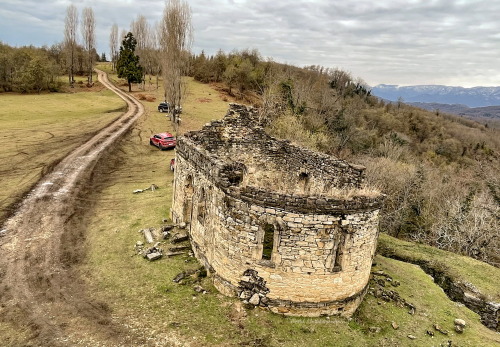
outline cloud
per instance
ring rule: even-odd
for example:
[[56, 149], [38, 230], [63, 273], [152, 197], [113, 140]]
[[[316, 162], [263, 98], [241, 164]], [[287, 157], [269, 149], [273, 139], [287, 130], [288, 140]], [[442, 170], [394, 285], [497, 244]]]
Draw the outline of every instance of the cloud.
[[[500, 22], [496, 19], [500, 10], [500, 2], [487, 0], [377, 0], [316, 1], [254, 0], [190, 0], [194, 33], [193, 51], [214, 54], [219, 48], [228, 51], [235, 49], [257, 48], [263, 56], [298, 65], [319, 65], [344, 68], [373, 85], [379, 83], [410, 85], [415, 84], [450, 84], [466, 86], [499, 84], [500, 76], [497, 59], [500, 54]], [[51, 44], [62, 40], [66, 7], [71, 1], [23, 1], [23, 7], [15, 0], [3, 0], [0, 7], [0, 40], [14, 45], [33, 44]], [[138, 14], [143, 14], [152, 25], [161, 18], [164, 6], [162, 1], [140, 0], [117, 1], [107, 0], [93, 1], [81, 0], [73, 2], [80, 9], [90, 5], [96, 13], [98, 52], [108, 51], [109, 30], [114, 22], [126, 30]]]

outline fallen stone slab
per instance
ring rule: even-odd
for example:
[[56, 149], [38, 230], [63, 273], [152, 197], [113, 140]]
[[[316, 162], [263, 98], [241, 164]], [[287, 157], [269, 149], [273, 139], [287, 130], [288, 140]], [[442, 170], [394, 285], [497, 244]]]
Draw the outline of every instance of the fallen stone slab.
[[146, 257], [149, 261], [153, 261], [161, 258], [162, 256], [163, 255], [159, 252], [152, 252], [154, 253], [150, 253], [146, 255]]
[[171, 257], [181, 255], [186, 254], [186, 252], [174, 252], [168, 251], [170, 252], [166, 252], [165, 254], [167, 257]]
[[191, 249], [191, 246], [179, 246], [175, 247], [170, 247], [168, 250], [172, 252], [177, 252], [189, 250]]
[[169, 231], [171, 230], [176, 226], [172, 225], [165, 225], [161, 227], [161, 230], [164, 231]]
[[174, 243], [178, 243], [183, 242], [189, 240], [189, 236], [186, 234], [181, 234], [177, 233], [172, 236], [171, 242]]
[[186, 270], [188, 271], [184, 271], [178, 274], [174, 277], [173, 282], [178, 283], [183, 279], [193, 274], [198, 270]]
[[142, 232], [144, 236], [147, 243], [153, 243], [154, 241], [154, 239], [151, 228], [147, 228], [149, 229], [143, 229], [139, 232]]

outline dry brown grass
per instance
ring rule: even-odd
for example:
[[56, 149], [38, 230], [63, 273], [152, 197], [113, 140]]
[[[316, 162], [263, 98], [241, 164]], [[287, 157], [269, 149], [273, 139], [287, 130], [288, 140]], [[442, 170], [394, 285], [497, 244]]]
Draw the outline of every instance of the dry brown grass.
[[13, 204], [20, 199], [38, 180], [45, 173], [67, 154], [81, 143], [87, 140], [98, 130], [120, 115], [123, 110], [124, 102], [110, 91], [105, 91], [86, 93], [59, 93], [35, 95], [0, 94], [0, 175], [2, 179], [2, 188], [0, 192], [0, 220], [4, 219], [10, 212]]

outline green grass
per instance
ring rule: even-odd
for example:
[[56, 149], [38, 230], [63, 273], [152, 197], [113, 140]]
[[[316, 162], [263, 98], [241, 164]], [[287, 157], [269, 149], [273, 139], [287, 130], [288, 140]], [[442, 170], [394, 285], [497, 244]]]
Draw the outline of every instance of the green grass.
[[43, 173], [81, 143], [85, 142], [94, 133], [120, 115], [124, 109], [125, 103], [113, 93], [106, 90], [98, 92], [64, 93], [57, 93], [34, 95], [0, 94], [0, 175], [2, 182], [2, 188], [0, 192], [0, 221], [9, 213], [8, 207], [22, 197], [31, 186], [38, 181]]
[[478, 290], [490, 300], [500, 303], [500, 269], [480, 261], [464, 256], [442, 250], [426, 245], [403, 241], [390, 236], [386, 234], [380, 234], [378, 246], [380, 251], [383, 254], [394, 256], [398, 259], [403, 259], [406, 261], [417, 264], [423, 262], [427, 262], [433, 268], [446, 274], [455, 281], [472, 283]]
[[[478, 316], [464, 307], [451, 302], [437, 285], [417, 266], [378, 256], [376, 270], [381, 269], [402, 283], [396, 289], [403, 298], [417, 307], [416, 315], [407, 314], [408, 310], [367, 295], [353, 320], [337, 318], [297, 318], [280, 316], [261, 309], [247, 310], [247, 317], [239, 321], [231, 319], [232, 305], [238, 300], [220, 295], [206, 278], [200, 284], [211, 293], [204, 295], [194, 292], [191, 284], [179, 285], [172, 282], [173, 277], [181, 271], [200, 266], [193, 258], [182, 256], [150, 262], [134, 254], [133, 246], [143, 238], [137, 231], [147, 227], [160, 227], [162, 218], [168, 217], [172, 196], [172, 174], [168, 169], [169, 160], [174, 156], [174, 151], [160, 151], [148, 145], [148, 138], [153, 133], [161, 131], [173, 131], [164, 114], [156, 112], [158, 100], [154, 102], [145, 102], [148, 113], [120, 143], [118, 150], [99, 164], [96, 179], [96, 193], [90, 197], [94, 203], [86, 218], [88, 255], [81, 267], [93, 296], [108, 303], [115, 323], [127, 326], [131, 334], [152, 338], [151, 344], [175, 340], [200, 346], [215, 345], [231, 346], [244, 345], [281, 346], [436, 346], [449, 340], [460, 346], [494, 346], [500, 342], [500, 337], [480, 324]], [[190, 92], [184, 104], [182, 130], [196, 129], [211, 119], [223, 117], [228, 105], [219, 94], [205, 85], [189, 80]], [[464, 334], [455, 336], [452, 323], [455, 318], [466, 319], [468, 326]], [[437, 332], [434, 338], [426, 335], [426, 330], [431, 329], [435, 322], [452, 333], [448, 337]], [[153, 183], [160, 187], [158, 191], [132, 194], [133, 189], [144, 188]], [[161, 91], [134, 92], [160, 96]], [[396, 331], [389, 325], [395, 320], [401, 327]], [[369, 332], [372, 326], [381, 327], [380, 333]], [[416, 336], [417, 340], [409, 340], [408, 334]]]

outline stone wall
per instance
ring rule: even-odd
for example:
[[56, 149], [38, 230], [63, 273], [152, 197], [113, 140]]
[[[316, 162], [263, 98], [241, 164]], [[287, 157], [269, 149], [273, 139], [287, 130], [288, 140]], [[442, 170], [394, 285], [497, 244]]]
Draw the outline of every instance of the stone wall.
[[200, 132], [190, 133], [178, 139], [172, 215], [175, 222], [187, 222], [195, 256], [212, 272], [216, 288], [228, 295], [237, 295], [254, 303], [269, 306], [273, 311], [293, 315], [317, 316], [321, 314], [338, 314], [349, 316], [354, 312], [364, 295], [376, 246], [378, 230], [378, 215], [381, 202], [381, 195], [366, 196], [353, 194], [347, 199], [333, 194], [340, 189], [360, 189], [363, 179], [363, 168], [320, 154], [312, 152], [268, 136], [257, 123], [254, 111], [239, 105], [233, 105], [225, 118], [205, 126]]

